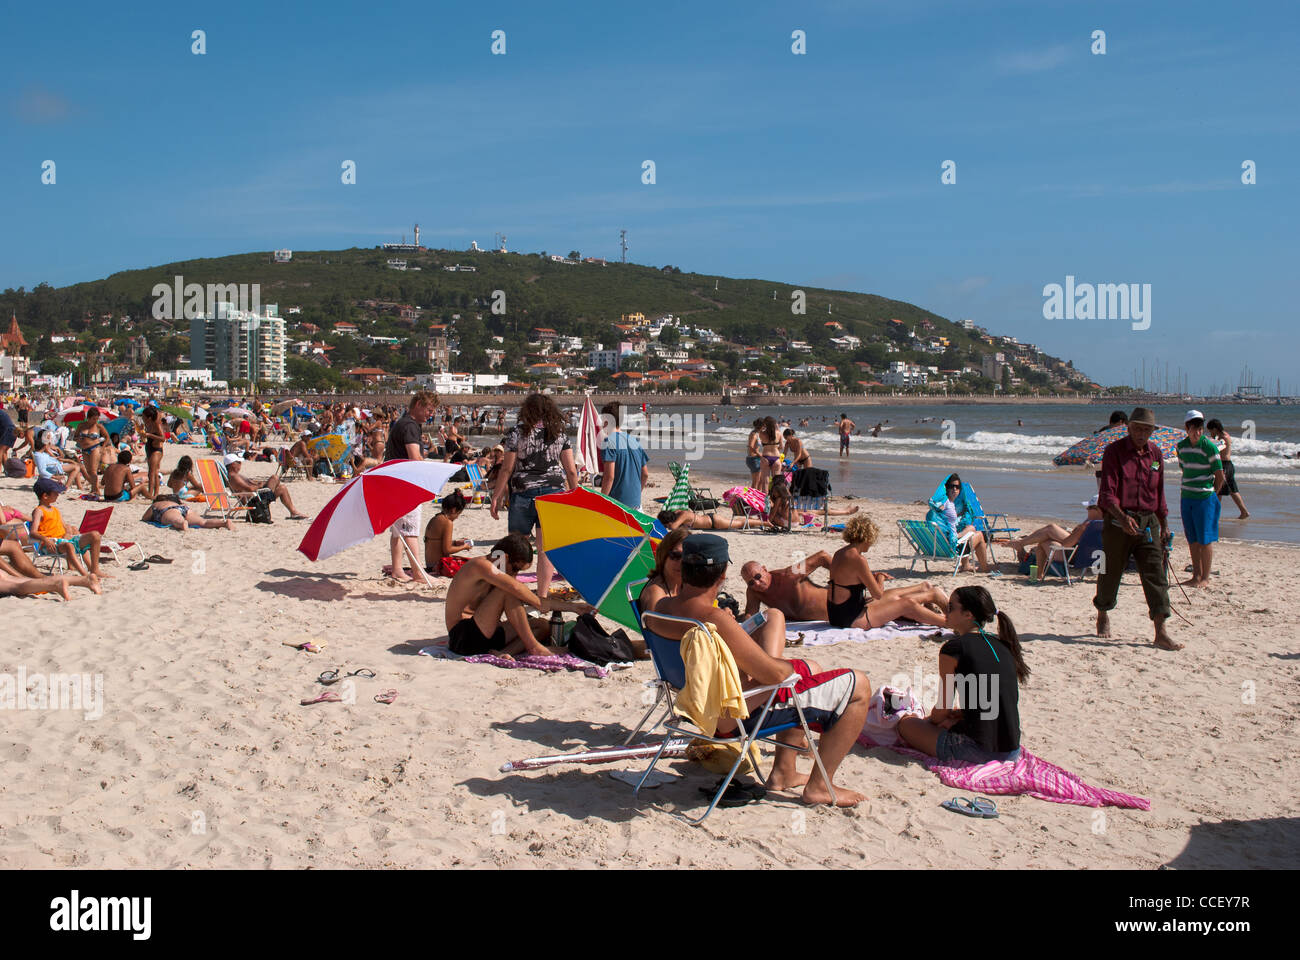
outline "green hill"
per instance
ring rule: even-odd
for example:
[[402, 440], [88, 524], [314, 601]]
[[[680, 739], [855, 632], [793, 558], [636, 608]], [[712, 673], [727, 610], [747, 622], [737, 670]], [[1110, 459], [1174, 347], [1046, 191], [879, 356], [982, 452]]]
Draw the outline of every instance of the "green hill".
[[[282, 317], [292, 305], [302, 309], [291, 321], [312, 322], [328, 331], [336, 321], [351, 320], [366, 333], [409, 336], [410, 326], [357, 306], [363, 300], [395, 301], [424, 308], [423, 323], [459, 316], [454, 332], [462, 348], [457, 368], [485, 369], [483, 353], [493, 334], [507, 337], [507, 363], [521, 372], [525, 337], [535, 325], [609, 344], [616, 339], [610, 324], [626, 313], [643, 312], [649, 319], [669, 312], [690, 325], [712, 329], [728, 341], [756, 347], [803, 339], [815, 349], [787, 362], [810, 360], [837, 366], [854, 382], [863, 375], [851, 362], [860, 359], [877, 369], [889, 359], [919, 360], [946, 369], [974, 363], [992, 349], [962, 327], [915, 305], [871, 294], [778, 283], [757, 279], [735, 279], [632, 264], [557, 263], [545, 255], [434, 250], [416, 254], [356, 248], [336, 251], [295, 251], [291, 263], [275, 263], [269, 251], [187, 261], [117, 273], [103, 279], [53, 289], [44, 283], [31, 291], [7, 290], [0, 294], [0, 308], [16, 315], [30, 343], [55, 331], [114, 338], [125, 343], [126, 332], [100, 323], [100, 316], [132, 317], [132, 334], [146, 333], [161, 365], [185, 352], [186, 321], [168, 324], [153, 321], [153, 286], [182, 275], [186, 284], [260, 284], [261, 304], [277, 303]], [[394, 369], [404, 365], [391, 349], [352, 342], [332, 359]], [[740, 376], [735, 349], [701, 348], [695, 352], [716, 360], [725, 375]], [[917, 353], [908, 334], [913, 328], [922, 339], [947, 336], [952, 348], [942, 355]], [[829, 338], [843, 334], [858, 336], [864, 347], [850, 354], [833, 350]], [[505, 291], [505, 314], [492, 315], [489, 306], [496, 290]], [[801, 288], [806, 296], [806, 313], [792, 313], [792, 294]], [[477, 272], [449, 272], [441, 268], [454, 264], [473, 265]], [[408, 271], [389, 269], [389, 258], [406, 259]], [[893, 341], [903, 352], [887, 352], [886, 341]]]

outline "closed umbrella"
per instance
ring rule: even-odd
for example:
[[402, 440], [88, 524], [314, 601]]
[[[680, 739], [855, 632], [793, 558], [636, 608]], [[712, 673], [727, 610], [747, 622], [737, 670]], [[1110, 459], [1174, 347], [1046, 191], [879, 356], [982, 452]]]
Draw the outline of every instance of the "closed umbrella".
[[540, 496], [535, 501], [547, 555], [555, 567], [585, 600], [610, 619], [636, 630], [640, 629], [626, 594], [626, 585], [647, 576], [655, 564], [654, 550], [667, 532], [655, 519], [590, 489], [579, 487], [569, 492]]
[[[1120, 425], [1103, 430], [1097, 434], [1082, 439], [1054, 458], [1055, 465], [1075, 465], [1089, 463], [1101, 463], [1105, 449], [1111, 443], [1128, 436], [1128, 426]], [[1174, 459], [1176, 455], [1176, 445], [1187, 435], [1184, 429], [1165, 426], [1157, 426], [1150, 438], [1160, 450], [1163, 459]]]
[[577, 446], [575, 452], [575, 463], [579, 471], [584, 471], [589, 474], [594, 475], [601, 473], [600, 450], [600, 432], [601, 422], [591, 397], [587, 395], [578, 428]]
[[664, 510], [671, 511], [688, 509], [691, 501], [691, 495], [689, 481], [689, 464], [678, 465], [674, 463], [669, 465], [675, 476], [675, 483], [664, 504]]

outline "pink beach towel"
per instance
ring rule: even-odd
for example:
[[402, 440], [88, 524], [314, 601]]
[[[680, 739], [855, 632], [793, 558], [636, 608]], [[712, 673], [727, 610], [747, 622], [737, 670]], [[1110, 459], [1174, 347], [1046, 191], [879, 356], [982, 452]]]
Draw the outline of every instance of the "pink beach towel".
[[[1095, 807], [1108, 806], [1146, 810], [1150, 810], [1150, 800], [1143, 798], [1088, 785], [1073, 774], [1032, 754], [1022, 746], [1020, 758], [1014, 762], [994, 761], [987, 763], [956, 766], [941, 766], [936, 759], [909, 748], [894, 745], [896, 752], [917, 758], [947, 786], [987, 795], [1008, 795], [1025, 794], [1046, 801]], [[858, 739], [859, 744], [869, 748], [879, 745], [864, 733]]]

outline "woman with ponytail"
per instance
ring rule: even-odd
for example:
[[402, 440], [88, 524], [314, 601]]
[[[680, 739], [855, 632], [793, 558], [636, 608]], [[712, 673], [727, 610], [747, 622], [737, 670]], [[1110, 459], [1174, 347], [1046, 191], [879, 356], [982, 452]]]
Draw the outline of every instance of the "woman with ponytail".
[[[1006, 614], [998, 611], [989, 592], [981, 586], [964, 586], [954, 591], [949, 600], [946, 626], [958, 635], [944, 644], [939, 655], [940, 699], [927, 718], [906, 717], [899, 721], [898, 733], [909, 746], [935, 757], [945, 765], [1015, 760], [1020, 756], [1020, 729], [1018, 713], [1018, 685], [1030, 675], [1014, 625]], [[996, 619], [997, 633], [989, 633], [984, 627]], [[961, 707], [955, 706], [955, 692], [960, 691]]]

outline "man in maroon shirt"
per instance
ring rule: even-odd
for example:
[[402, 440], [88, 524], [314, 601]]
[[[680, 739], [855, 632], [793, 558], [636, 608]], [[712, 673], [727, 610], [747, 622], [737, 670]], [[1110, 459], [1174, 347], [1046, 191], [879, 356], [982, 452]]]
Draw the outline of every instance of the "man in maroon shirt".
[[1172, 640], [1164, 629], [1170, 608], [1165, 567], [1165, 546], [1168, 535], [1167, 505], [1165, 497], [1163, 460], [1160, 449], [1149, 440], [1155, 428], [1154, 414], [1148, 409], [1139, 407], [1133, 411], [1128, 424], [1128, 436], [1109, 445], [1103, 454], [1099, 505], [1106, 517], [1102, 538], [1104, 561], [1093, 603], [1098, 611], [1096, 630], [1098, 637], [1110, 637], [1109, 611], [1115, 607], [1119, 585], [1130, 556], [1134, 556], [1150, 614], [1155, 626], [1154, 644], [1163, 649], [1178, 651], [1183, 645]]

